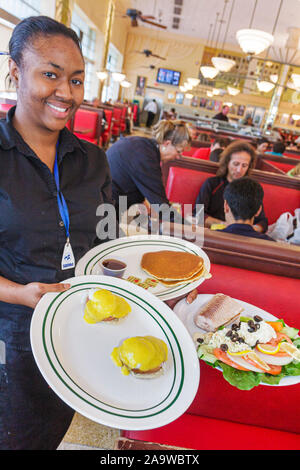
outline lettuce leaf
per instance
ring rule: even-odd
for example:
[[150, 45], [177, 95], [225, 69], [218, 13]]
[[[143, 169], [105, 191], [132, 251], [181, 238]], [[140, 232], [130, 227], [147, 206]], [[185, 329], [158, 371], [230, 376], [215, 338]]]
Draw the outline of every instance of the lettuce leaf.
[[234, 386], [241, 390], [250, 390], [259, 384], [261, 379], [261, 374], [255, 372], [249, 371], [244, 371], [236, 369], [224, 363], [218, 362], [223, 372], [224, 379]]

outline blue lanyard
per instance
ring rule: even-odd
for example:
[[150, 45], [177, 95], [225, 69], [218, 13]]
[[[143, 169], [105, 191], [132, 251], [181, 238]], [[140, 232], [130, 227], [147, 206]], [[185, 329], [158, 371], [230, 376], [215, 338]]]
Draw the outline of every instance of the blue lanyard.
[[69, 226], [70, 224], [69, 213], [67, 205], [63, 195], [60, 189], [59, 176], [57, 157], [58, 155], [58, 145], [57, 143], [56, 150], [54, 169], [54, 176], [56, 184], [57, 190], [57, 199], [59, 211], [66, 230], [67, 241], [69, 241], [70, 234], [69, 233]]

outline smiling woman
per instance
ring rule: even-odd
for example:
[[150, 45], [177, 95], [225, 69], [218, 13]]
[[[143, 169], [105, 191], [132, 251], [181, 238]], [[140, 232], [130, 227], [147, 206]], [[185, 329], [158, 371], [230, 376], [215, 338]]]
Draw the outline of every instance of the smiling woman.
[[60, 292], [66, 290], [69, 286], [60, 282], [74, 276], [74, 265], [84, 254], [100, 242], [95, 231], [100, 218], [96, 216], [98, 206], [103, 203], [111, 203], [111, 186], [109, 170], [105, 154], [100, 148], [88, 142], [82, 141], [69, 132], [65, 126], [82, 102], [84, 94], [84, 62], [79, 41], [74, 31], [48, 17], [37, 16], [24, 19], [14, 29], [9, 46], [9, 74], [17, 92], [17, 105], [8, 112], [6, 120], [0, 120], [0, 339], [6, 346], [6, 363], [0, 365], [0, 449], [56, 449], [67, 430], [73, 416], [73, 411], [61, 401], [47, 385], [37, 368], [31, 352], [29, 332], [32, 313], [40, 298], [47, 292]]

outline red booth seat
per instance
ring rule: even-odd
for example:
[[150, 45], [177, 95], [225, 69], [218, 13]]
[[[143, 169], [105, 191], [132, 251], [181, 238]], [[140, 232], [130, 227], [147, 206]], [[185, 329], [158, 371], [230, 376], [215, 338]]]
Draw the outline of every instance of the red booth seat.
[[[186, 412], [175, 421], [165, 426], [143, 431], [123, 431], [124, 436], [133, 439], [192, 449], [205, 450], [213, 449], [220, 450], [247, 449], [251, 450], [262, 449], [270, 450], [287, 449], [300, 450], [300, 426], [299, 419], [300, 405], [299, 398], [300, 384], [273, 387], [260, 385], [248, 391], [240, 390], [230, 385], [223, 377], [221, 372], [201, 362], [199, 387], [193, 402]], [[198, 287], [198, 293], [213, 294], [221, 292], [235, 298], [252, 304], [265, 310], [279, 318], [284, 318], [286, 324], [300, 328], [298, 297], [300, 280], [221, 265], [212, 264], [211, 269], [212, 278], [206, 281]]]
[[98, 122], [99, 116], [97, 112], [87, 111], [89, 110], [78, 109], [75, 115], [74, 122], [74, 134], [79, 138], [93, 143], [97, 145], [98, 143], [98, 138], [97, 134], [98, 128]]
[[294, 158], [299, 158], [300, 160], [300, 154], [298, 153], [292, 153], [284, 152], [284, 154], [283, 155], [287, 157]]
[[0, 106], [0, 110], [6, 112], [13, 106], [14, 106], [13, 104], [1, 103]]
[[263, 183], [261, 183], [264, 191], [264, 207], [265, 213], [268, 219], [268, 223], [271, 224], [275, 222], [283, 212], [291, 212], [294, 216], [294, 210], [300, 207], [300, 191], [296, 189], [279, 186]]
[[120, 127], [120, 131], [121, 133], [125, 132], [126, 128], [126, 120], [127, 112], [127, 108], [124, 106], [122, 109], [121, 116]]
[[196, 150], [192, 156], [195, 158], [203, 159], [208, 160], [209, 160], [210, 152], [210, 147], [201, 147]]
[[[167, 196], [170, 201], [185, 204], [195, 204], [198, 193], [204, 181], [208, 178], [215, 175], [209, 173], [177, 167], [170, 167], [166, 188], [166, 192]], [[279, 186], [263, 183], [262, 186], [264, 190], [264, 205], [265, 213], [268, 219], [269, 225], [275, 222], [283, 212], [290, 212], [293, 214], [295, 209], [300, 207], [300, 191], [295, 189]]]
[[121, 129], [121, 120], [122, 110], [123, 109], [115, 108], [113, 110], [113, 117], [112, 132], [112, 136], [117, 137], [120, 135]]
[[101, 136], [103, 145], [105, 146], [108, 145], [109, 141], [110, 141], [112, 128], [112, 122], [113, 112], [114, 111], [105, 109], [104, 111], [105, 115], [106, 123], [105, 129], [102, 134]]
[[170, 424], [154, 430], [138, 431], [122, 431], [122, 436], [132, 439], [190, 449], [199, 450], [299, 450], [300, 446], [300, 438], [298, 434], [268, 429], [262, 427], [245, 425], [228, 421], [197, 416], [186, 413]]
[[186, 150], [182, 152], [182, 155], [185, 156], [193, 156], [194, 154], [198, 149], [197, 147], [192, 147], [188, 150]]
[[285, 172], [285, 173], [292, 169], [296, 165], [292, 164], [283, 162], [279, 162], [271, 160], [268, 162], [270, 163], [277, 168], [278, 168]]

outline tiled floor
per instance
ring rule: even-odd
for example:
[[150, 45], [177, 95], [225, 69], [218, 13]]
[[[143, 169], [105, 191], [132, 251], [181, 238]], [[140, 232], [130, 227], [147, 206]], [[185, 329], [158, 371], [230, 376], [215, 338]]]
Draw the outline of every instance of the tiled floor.
[[74, 417], [69, 429], [57, 450], [68, 450], [72, 449], [77, 450], [109, 449], [113, 449], [115, 439], [120, 436], [120, 431], [116, 429], [110, 428], [94, 422], [77, 413], [75, 413]]

